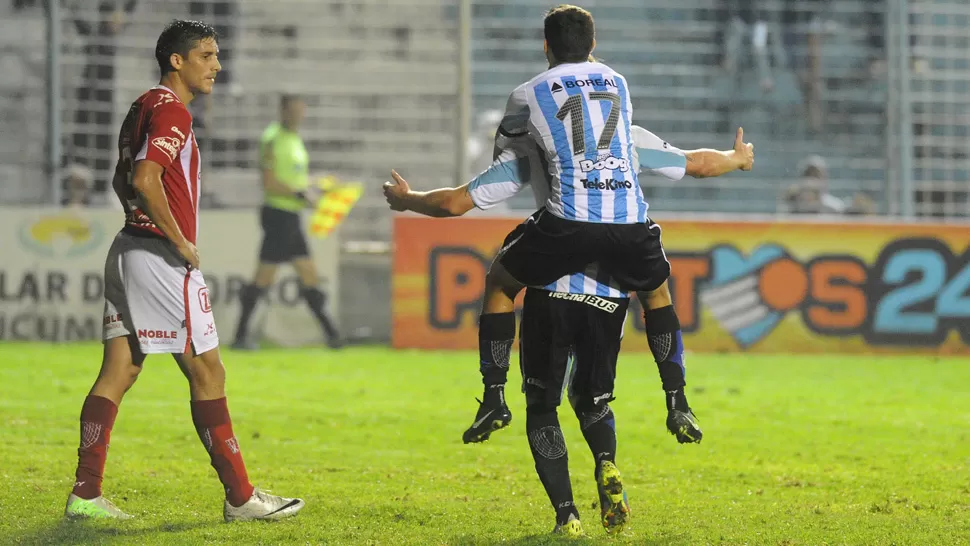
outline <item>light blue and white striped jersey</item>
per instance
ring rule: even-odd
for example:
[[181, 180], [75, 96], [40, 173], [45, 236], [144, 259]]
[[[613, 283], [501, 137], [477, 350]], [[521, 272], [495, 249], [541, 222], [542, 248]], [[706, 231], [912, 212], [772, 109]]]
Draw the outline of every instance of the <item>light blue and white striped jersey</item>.
[[[525, 184], [531, 184], [538, 208], [543, 208], [548, 202], [551, 192], [544, 155], [537, 143], [526, 135], [515, 136], [499, 133], [496, 138], [496, 148], [499, 152], [491, 166], [468, 184], [469, 194], [476, 207], [483, 210], [488, 209], [516, 194]], [[673, 181], [684, 177], [686, 164], [684, 152], [670, 145], [652, 133], [638, 126], [633, 126], [631, 132], [634, 145], [631, 170], [637, 173], [642, 169], [652, 174], [658, 174]], [[565, 276], [543, 288], [550, 291], [608, 297], [628, 297], [609, 276], [604, 274], [595, 264], [591, 264], [586, 271]]]
[[[604, 64], [585, 62], [558, 65], [516, 88], [510, 96], [498, 131], [507, 138], [529, 134], [543, 152], [548, 172], [549, 192], [545, 206], [548, 211], [564, 219], [588, 222], [625, 224], [646, 222], [648, 206], [638, 182], [637, 171], [633, 166], [635, 150], [632, 129], [632, 104], [625, 78]], [[672, 163], [663, 167], [674, 168], [683, 167], [683, 157], [671, 157]]]

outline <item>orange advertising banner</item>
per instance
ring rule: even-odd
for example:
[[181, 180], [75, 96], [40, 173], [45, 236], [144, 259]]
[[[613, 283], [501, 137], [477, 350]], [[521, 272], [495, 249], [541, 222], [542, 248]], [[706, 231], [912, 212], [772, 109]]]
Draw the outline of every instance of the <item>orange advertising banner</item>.
[[[897, 352], [970, 355], [970, 226], [884, 223], [743, 222], [662, 220], [664, 248], [672, 267], [670, 284], [688, 350], [703, 352], [746, 351], [777, 353]], [[477, 348], [477, 323], [488, 265], [507, 234], [522, 220], [517, 218], [475, 218], [441, 219], [401, 216], [394, 223], [392, 343], [395, 348], [468, 349]], [[633, 304], [624, 339], [624, 350], [648, 351], [641, 313]]]

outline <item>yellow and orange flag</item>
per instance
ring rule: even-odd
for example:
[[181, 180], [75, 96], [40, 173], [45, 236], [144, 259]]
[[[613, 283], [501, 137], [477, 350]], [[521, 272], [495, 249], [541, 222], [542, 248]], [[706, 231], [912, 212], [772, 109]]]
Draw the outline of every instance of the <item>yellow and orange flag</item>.
[[318, 202], [310, 223], [310, 233], [316, 237], [324, 238], [330, 235], [335, 228], [339, 226], [362, 195], [363, 189], [362, 184], [354, 182], [343, 183], [331, 176], [326, 176], [318, 180], [318, 187], [325, 192]]

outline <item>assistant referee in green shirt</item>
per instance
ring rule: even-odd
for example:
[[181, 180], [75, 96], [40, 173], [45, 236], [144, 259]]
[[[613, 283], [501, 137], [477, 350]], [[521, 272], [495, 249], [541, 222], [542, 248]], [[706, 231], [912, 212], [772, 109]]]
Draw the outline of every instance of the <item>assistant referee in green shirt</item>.
[[305, 105], [300, 97], [284, 94], [280, 103], [281, 117], [280, 122], [271, 124], [263, 133], [260, 143], [261, 169], [264, 192], [264, 203], [261, 210], [261, 222], [263, 236], [258, 265], [253, 282], [239, 291], [242, 309], [233, 347], [241, 349], [254, 348], [255, 344], [248, 339], [248, 326], [253, 312], [259, 300], [273, 282], [279, 265], [290, 262], [300, 277], [301, 295], [320, 324], [329, 346], [337, 347], [344, 344], [326, 308], [327, 295], [318, 288], [317, 273], [309, 252], [301, 215], [303, 209], [316, 205], [309, 184], [309, 158], [302, 139], [297, 131], [304, 117]]

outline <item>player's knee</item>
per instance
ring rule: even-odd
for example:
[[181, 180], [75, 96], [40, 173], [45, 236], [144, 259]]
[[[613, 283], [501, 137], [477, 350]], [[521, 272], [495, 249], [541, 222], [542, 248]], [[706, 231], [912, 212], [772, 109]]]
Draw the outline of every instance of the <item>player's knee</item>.
[[593, 425], [602, 421], [612, 422], [613, 418], [613, 412], [608, 402], [612, 400], [612, 396], [607, 400], [603, 398], [581, 397], [571, 398], [570, 401], [582, 429], [584, 430]]
[[109, 383], [122, 392], [126, 392], [135, 382], [141, 371], [141, 367], [127, 363], [126, 365], [112, 366], [107, 367], [103, 372], [101, 376], [101, 382]]
[[669, 285], [666, 280], [661, 286], [654, 290], [650, 291], [643, 291], [637, 292], [638, 299], [645, 310], [656, 309], [672, 305], [672, 297], [669, 289]]
[[315, 308], [321, 308], [326, 304], [327, 298], [327, 294], [315, 287], [309, 286], [311, 287], [304, 286], [300, 291], [301, 295], [309, 305]]
[[536, 385], [532, 385], [527, 383], [525, 388], [526, 404], [527, 413], [539, 414], [543, 414], [556, 411], [560, 403], [558, 393], [553, 393], [546, 389]]
[[258, 280], [252, 284], [249, 284], [242, 287], [239, 293], [240, 301], [244, 307], [251, 306], [255, 306], [259, 299], [263, 297], [266, 291], [266, 288], [259, 284]]
[[485, 283], [487, 295], [499, 293], [513, 299], [518, 293], [522, 289], [522, 285], [510, 275], [504, 267], [496, 260], [486, 275]]
[[206, 391], [214, 389], [223, 389], [225, 382], [225, 368], [217, 351], [213, 350], [191, 358], [186, 358], [187, 362], [183, 365], [183, 369], [190, 384], [193, 388]]

